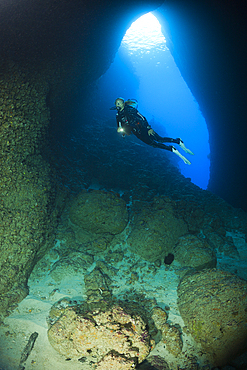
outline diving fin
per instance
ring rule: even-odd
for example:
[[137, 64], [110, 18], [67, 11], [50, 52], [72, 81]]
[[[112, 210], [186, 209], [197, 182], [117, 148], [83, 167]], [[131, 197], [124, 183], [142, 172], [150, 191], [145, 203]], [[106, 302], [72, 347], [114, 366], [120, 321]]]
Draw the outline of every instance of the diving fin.
[[184, 157], [175, 147], [172, 147], [172, 152], [179, 156], [184, 162], [184, 163], [189, 165], [192, 163]]
[[179, 141], [179, 146], [187, 153], [191, 155], [194, 155], [194, 153], [190, 150], [185, 147], [184, 142], [180, 139], [182, 138], [179, 138], [180, 142]]

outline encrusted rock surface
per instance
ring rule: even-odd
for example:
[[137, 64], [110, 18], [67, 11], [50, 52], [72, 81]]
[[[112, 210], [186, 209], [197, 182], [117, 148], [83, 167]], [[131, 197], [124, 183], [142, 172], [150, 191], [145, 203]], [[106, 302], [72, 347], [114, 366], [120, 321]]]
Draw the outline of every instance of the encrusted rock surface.
[[70, 218], [71, 222], [84, 229], [93, 233], [104, 233], [117, 234], [123, 231], [127, 224], [128, 220], [128, 214], [125, 202], [115, 194], [103, 191], [94, 190], [89, 192], [83, 191], [78, 194], [74, 201], [72, 203], [70, 211]]
[[153, 262], [164, 257], [165, 254], [169, 253], [174, 244], [176, 243], [179, 237], [187, 233], [187, 227], [184, 221], [175, 215], [174, 204], [168, 197], [155, 197], [152, 203], [137, 202], [133, 210], [132, 223], [133, 225], [132, 230], [127, 240], [129, 247], [132, 252], [136, 253], [146, 260]]
[[152, 311], [152, 316], [151, 316], [154, 322], [157, 329], [162, 331], [164, 326], [166, 323], [168, 316], [166, 312], [159, 307], [154, 307]]
[[114, 351], [112, 351], [106, 355], [96, 366], [95, 369], [100, 370], [131, 370], [135, 368], [136, 360], [135, 358], [129, 358], [125, 356], [121, 355]]
[[[169, 366], [165, 359], [158, 355], [153, 355], [148, 357], [146, 367], [144, 367], [140, 370], [169, 370]], [[153, 367], [150, 367], [151, 366]]]
[[216, 255], [213, 249], [202, 239], [200, 239], [193, 235], [189, 234], [179, 238], [178, 242], [174, 248], [173, 251], [175, 258], [175, 260], [179, 262], [184, 268], [184, 274], [189, 269], [201, 270], [205, 268], [212, 268], [216, 267], [217, 260], [216, 259]]
[[56, 188], [54, 183], [52, 170], [42, 155], [42, 151], [46, 143], [45, 136], [50, 120], [50, 113], [45, 101], [49, 90], [47, 81], [41, 80], [38, 73], [33, 75], [29, 70], [24, 72], [13, 61], [0, 66], [0, 165], [1, 169], [0, 184], [1, 201], [0, 206], [0, 290], [0, 315], [6, 315], [20, 300], [24, 298], [28, 291], [26, 284], [27, 279], [30, 274], [35, 263], [54, 244], [54, 228], [57, 224], [58, 209], [55, 209]]
[[230, 273], [214, 269], [207, 269], [189, 276], [185, 276], [182, 280], [178, 288], [178, 307], [185, 324], [194, 338], [201, 346], [211, 364], [215, 366], [221, 366], [226, 364], [247, 347], [247, 282]]
[[167, 323], [163, 326], [162, 331], [162, 339], [165, 344], [166, 349], [172, 354], [177, 357], [182, 351], [183, 346], [183, 342], [181, 338], [181, 334], [179, 330], [176, 326], [172, 326]]
[[90, 255], [86, 253], [74, 251], [73, 251], [63, 256], [56, 262], [54, 264], [49, 274], [56, 282], [60, 282], [64, 276], [64, 271], [66, 271], [66, 277], [74, 276], [75, 273], [80, 274], [81, 274], [85, 273], [86, 269], [93, 263], [93, 256]]
[[101, 251], [105, 249], [113, 239], [114, 235], [121, 233], [128, 223], [128, 213], [125, 201], [117, 196], [117, 195], [110, 192], [94, 190], [88, 191], [90, 192], [84, 191], [80, 192], [72, 202], [70, 209], [69, 215], [76, 238], [79, 243], [83, 244], [93, 252]]
[[94, 311], [87, 311], [87, 305], [84, 305], [67, 307], [61, 311], [61, 316], [51, 326], [48, 331], [48, 337], [51, 344], [57, 351], [66, 356], [72, 358], [81, 358], [85, 357], [85, 360], [92, 361], [96, 364], [99, 363], [99, 368], [104, 369], [102, 362], [108, 363], [115, 352], [119, 362], [129, 359], [128, 363], [133, 364], [135, 361], [141, 363], [147, 356], [151, 348], [150, 340], [146, 325], [142, 318], [136, 314], [132, 314], [126, 309], [117, 304], [113, 304], [108, 306], [105, 310], [97, 309]]
[[182, 351], [183, 344], [180, 331], [174, 326], [168, 325], [167, 320], [168, 316], [166, 312], [159, 307], [154, 307], [152, 311], [152, 316], [151, 316], [155, 324], [156, 328], [160, 331], [162, 341], [166, 344], [165, 345], [166, 349], [175, 356], [178, 356]]
[[207, 232], [207, 230], [205, 230], [205, 232], [206, 238], [208, 242], [218, 253], [223, 254], [228, 257], [233, 257], [231, 258], [239, 257], [239, 254], [237, 249], [233, 242], [232, 238], [230, 237], [226, 237], [224, 234], [222, 235], [218, 233], [214, 232]]
[[87, 297], [87, 303], [92, 306], [93, 306], [95, 302], [97, 306], [98, 303], [96, 302], [101, 301], [107, 299], [111, 299], [111, 290], [110, 286], [111, 282], [110, 278], [105, 274], [98, 268], [95, 268], [95, 269], [85, 276], [84, 280], [85, 282], [85, 286]]

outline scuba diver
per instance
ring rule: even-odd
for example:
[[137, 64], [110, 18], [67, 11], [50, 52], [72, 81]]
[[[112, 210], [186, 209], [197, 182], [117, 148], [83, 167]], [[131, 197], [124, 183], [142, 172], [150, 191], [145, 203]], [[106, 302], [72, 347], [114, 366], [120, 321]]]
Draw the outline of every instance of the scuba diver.
[[184, 163], [189, 165], [192, 163], [184, 157], [174, 146], [170, 145], [166, 145], [163, 143], [171, 143], [178, 144], [185, 152], [189, 154], [194, 155], [194, 153], [185, 147], [183, 141], [179, 138], [175, 139], [167, 137], [162, 137], [157, 134], [151, 127], [145, 117], [138, 112], [137, 107], [137, 101], [134, 99], [130, 99], [126, 101], [122, 98], [117, 98], [115, 101], [115, 105], [109, 110], [117, 110], [116, 118], [117, 122], [117, 132], [121, 132], [123, 137], [132, 133], [139, 139], [145, 143], [156, 148], [164, 149], [172, 152], [179, 156], [184, 162]]

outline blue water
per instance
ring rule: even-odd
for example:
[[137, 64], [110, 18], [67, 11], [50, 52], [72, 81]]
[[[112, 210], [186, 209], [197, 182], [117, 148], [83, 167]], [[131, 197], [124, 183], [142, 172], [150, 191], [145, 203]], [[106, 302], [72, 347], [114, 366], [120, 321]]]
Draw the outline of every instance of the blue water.
[[99, 81], [98, 87], [100, 91], [107, 91], [107, 96], [102, 97], [105, 106], [112, 106], [117, 97], [130, 98], [136, 98], [139, 104], [138, 109], [148, 120], [156, 132], [162, 136], [167, 136], [175, 138], [181, 137], [187, 147], [194, 152], [194, 156], [187, 155], [178, 147], [181, 153], [191, 161], [191, 166], [184, 164], [182, 160], [178, 160], [178, 165], [183, 175], [200, 187], [206, 190], [209, 178], [209, 138], [206, 123], [200, 111], [198, 104], [182, 77], [167, 46], [158, 21], [150, 12], [149, 14], [134, 22], [126, 34], [111, 66], [105, 74]]

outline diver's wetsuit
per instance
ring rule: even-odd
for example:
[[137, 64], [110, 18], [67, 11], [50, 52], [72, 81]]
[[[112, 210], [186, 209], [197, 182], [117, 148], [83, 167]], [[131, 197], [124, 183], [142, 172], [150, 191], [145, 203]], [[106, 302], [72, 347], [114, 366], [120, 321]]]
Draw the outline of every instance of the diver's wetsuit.
[[123, 134], [129, 135], [132, 133], [139, 139], [145, 143], [151, 146], [158, 148], [165, 149], [171, 151], [173, 147], [163, 144], [164, 142], [175, 143], [179, 144], [181, 139], [174, 139], [166, 137], [161, 137], [156, 133], [149, 135], [148, 132], [151, 128], [147, 121], [145, 117], [140, 114], [137, 109], [129, 105], [125, 105], [124, 109], [122, 111], [118, 111], [116, 116], [117, 122], [118, 127], [122, 127], [124, 131], [123, 130]]

